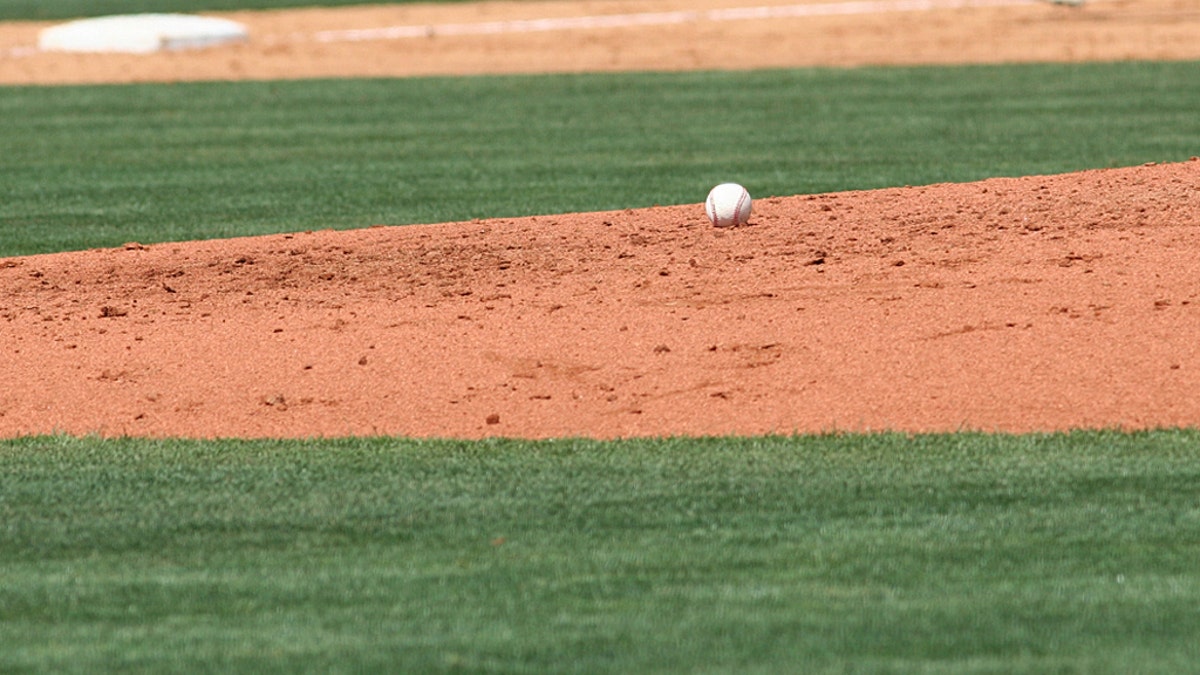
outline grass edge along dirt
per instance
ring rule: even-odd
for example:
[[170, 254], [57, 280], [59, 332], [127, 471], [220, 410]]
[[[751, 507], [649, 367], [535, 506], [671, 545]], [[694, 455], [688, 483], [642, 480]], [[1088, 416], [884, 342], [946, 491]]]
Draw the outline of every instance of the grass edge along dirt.
[[72, 672], [220, 670], [224, 672], [364, 671], [615, 672], [1183, 672], [1200, 660], [1200, 567], [1200, 431], [1162, 430], [1132, 433], [1102, 431], [1044, 435], [833, 435], [800, 437], [456, 442], [376, 438], [299, 441], [189, 441], [45, 437], [0, 441], [0, 670]]
[[1194, 86], [1195, 63], [1124, 63], [1103, 64], [775, 70], [750, 72], [656, 73], [0, 88], [0, 256], [112, 246], [331, 228], [348, 228], [699, 203], [712, 185], [734, 179], [759, 197], [922, 184], [1187, 160], [1200, 136], [1200, 89]]

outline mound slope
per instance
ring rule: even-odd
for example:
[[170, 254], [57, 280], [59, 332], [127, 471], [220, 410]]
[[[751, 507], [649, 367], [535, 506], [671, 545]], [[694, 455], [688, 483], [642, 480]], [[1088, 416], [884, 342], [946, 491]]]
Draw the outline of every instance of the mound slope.
[[1081, 427], [1135, 428], [1200, 424], [1200, 161], [926, 187], [758, 199], [751, 226], [721, 231], [705, 223], [702, 205], [150, 245], [0, 260], [0, 436], [50, 433], [206, 437], [296, 437], [375, 434], [452, 437], [600, 437], [817, 432], [833, 430], [1057, 430]]

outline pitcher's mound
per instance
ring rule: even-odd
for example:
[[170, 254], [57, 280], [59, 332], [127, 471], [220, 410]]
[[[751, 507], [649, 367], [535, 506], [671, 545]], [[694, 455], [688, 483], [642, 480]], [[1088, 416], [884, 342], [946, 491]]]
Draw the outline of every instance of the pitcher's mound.
[[45, 51], [142, 53], [151, 53], [163, 50], [177, 50], [201, 48], [232, 42], [246, 41], [248, 35], [246, 27], [231, 20], [182, 14], [133, 14], [77, 20], [43, 30], [39, 37], [39, 48]]

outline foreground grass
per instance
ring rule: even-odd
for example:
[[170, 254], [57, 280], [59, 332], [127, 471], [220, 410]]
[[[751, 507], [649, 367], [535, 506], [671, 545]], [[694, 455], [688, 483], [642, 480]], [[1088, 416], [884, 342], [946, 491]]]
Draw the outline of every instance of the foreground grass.
[[1200, 87], [1195, 86], [1196, 63], [1125, 63], [1115, 64], [772, 71], [748, 73], [629, 74], [75, 87], [0, 87], [0, 255], [322, 228], [429, 222], [701, 202], [712, 185], [729, 179], [744, 183], [756, 197], [1054, 172], [1189, 158], [1200, 135]]
[[454, 443], [377, 440], [209, 443], [39, 438], [0, 444], [0, 671], [416, 672], [452, 670], [506, 672], [1183, 672], [1200, 660], [1200, 441], [1199, 432], [1097, 433], [1044, 436], [845, 436], [761, 439]]

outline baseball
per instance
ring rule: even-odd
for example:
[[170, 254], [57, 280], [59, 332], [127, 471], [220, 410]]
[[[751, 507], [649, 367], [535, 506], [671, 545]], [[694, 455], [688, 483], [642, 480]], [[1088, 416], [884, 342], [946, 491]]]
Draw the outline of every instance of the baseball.
[[705, 208], [708, 219], [715, 227], [727, 227], [744, 225], [748, 222], [751, 214], [752, 200], [750, 195], [744, 187], [735, 183], [723, 183], [713, 188], [709, 193], [705, 203]]

